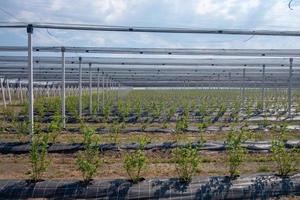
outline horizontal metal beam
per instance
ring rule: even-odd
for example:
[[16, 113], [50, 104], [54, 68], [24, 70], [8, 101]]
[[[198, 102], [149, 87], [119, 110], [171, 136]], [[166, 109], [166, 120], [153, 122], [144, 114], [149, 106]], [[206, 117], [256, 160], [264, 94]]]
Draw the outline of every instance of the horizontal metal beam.
[[[138, 32], [161, 33], [178, 33], [189, 34], [187, 33], [194, 34], [220, 34], [243, 35], [256, 35], [277, 36], [300, 36], [300, 31], [288, 31], [266, 30], [261, 30], [239, 29], [225, 29], [191, 28], [183, 28], [161, 27], [149, 27], [127, 26], [110, 26], [104, 25], [82, 24], [76, 24], [54, 23], [31, 23], [32, 27], [35, 28], [56, 29], [71, 30], [75, 30], [98, 31], [105, 31], [128, 32]], [[25, 28], [28, 26], [23, 23], [14, 23], [8, 22], [6, 23], [0, 23], [0, 28]]]
[[[122, 65], [163, 65], [186, 66], [239, 66], [243, 67], [250, 66], [260, 66], [264, 65], [279, 66], [289, 66], [289, 58], [257, 58], [253, 59], [245, 58], [231, 58], [233, 59], [225, 58], [205, 58], [201, 59], [189, 58], [127, 58], [105, 57], [82, 57], [82, 63], [85, 64], [90, 64], [88, 63], [97, 64]], [[37, 56], [32, 59], [36, 63], [46, 63], [50, 64], [52, 63], [59, 64], [61, 58], [59, 57], [42, 56], [38, 57]], [[0, 62], [4, 62], [23, 63], [27, 62], [27, 56], [0, 56]], [[66, 57], [66, 64], [79, 64], [79, 59], [76, 57]], [[296, 58], [294, 60], [293, 66], [300, 66], [300, 59]]]
[[[69, 47], [65, 47], [65, 52], [72, 53], [94, 53], [117, 54], [144, 54], [167, 55], [204, 55], [227, 56], [239, 56], [276, 57], [300, 57], [300, 49], [204, 49], [182, 48], [135, 48], [113, 47]], [[61, 52], [62, 47], [52, 46], [41, 46], [39, 47], [34, 47], [32, 51], [41, 52]], [[18, 52], [27, 51], [27, 46], [0, 46], [0, 51], [9, 52]]]

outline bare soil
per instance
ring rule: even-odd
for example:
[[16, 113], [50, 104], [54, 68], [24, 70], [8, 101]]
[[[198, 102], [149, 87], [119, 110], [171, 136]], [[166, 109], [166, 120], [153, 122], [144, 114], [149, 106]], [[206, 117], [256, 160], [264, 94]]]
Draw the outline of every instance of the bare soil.
[[[143, 171], [142, 176], [145, 178], [162, 178], [175, 177], [177, 176], [176, 167], [172, 159], [172, 153], [169, 151], [161, 151], [153, 152], [147, 151], [148, 165]], [[51, 163], [48, 170], [43, 176], [44, 179], [81, 179], [82, 177], [80, 172], [76, 168], [75, 161], [76, 163], [76, 154], [48, 154]], [[29, 177], [28, 173], [30, 169], [29, 155], [0, 155], [0, 179], [25, 179]], [[128, 178], [126, 172], [123, 168], [123, 158], [126, 152], [108, 152], [98, 155], [102, 163], [94, 179]], [[196, 175], [203, 176], [228, 175], [228, 166], [226, 160], [226, 154], [217, 152], [203, 152], [198, 153], [201, 159], [201, 163], [198, 168]], [[242, 165], [240, 169], [241, 174], [249, 174], [261, 172], [267, 172], [275, 173], [275, 164], [271, 159], [270, 154], [264, 153], [256, 153], [246, 155], [246, 161]], [[298, 153], [297, 162], [297, 171], [300, 171], [300, 157]]]

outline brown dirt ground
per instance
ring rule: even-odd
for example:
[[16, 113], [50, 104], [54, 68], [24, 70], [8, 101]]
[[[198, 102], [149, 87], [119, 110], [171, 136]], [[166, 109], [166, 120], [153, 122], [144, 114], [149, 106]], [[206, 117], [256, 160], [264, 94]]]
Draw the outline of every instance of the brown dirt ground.
[[[143, 171], [142, 176], [145, 178], [160, 178], [175, 177], [177, 176], [175, 164], [172, 161], [172, 155], [170, 151], [160, 151], [152, 152], [148, 151], [147, 154], [148, 162], [147, 160], [148, 166]], [[51, 163], [47, 172], [43, 176], [44, 179], [81, 179], [81, 173], [76, 168], [75, 161], [76, 163], [76, 154], [48, 154]], [[30, 168], [29, 158], [28, 155], [11, 155], [13, 154], [3, 155], [0, 154], [0, 179], [18, 179], [20, 178], [25, 179], [29, 177], [27, 173]], [[122, 165], [125, 152], [107, 152], [99, 156], [102, 162], [101, 166], [98, 171], [95, 177], [96, 179], [117, 178], [128, 178], [128, 177]], [[195, 175], [204, 176], [224, 175], [228, 174], [228, 168], [226, 160], [226, 154], [217, 152], [201, 152], [200, 154], [201, 162]], [[248, 174], [260, 172], [275, 172], [275, 164], [271, 159], [270, 154], [264, 153], [256, 153], [246, 155], [246, 162], [241, 165], [240, 172], [243, 174]], [[297, 162], [297, 171], [300, 171], [300, 158], [298, 153]]]

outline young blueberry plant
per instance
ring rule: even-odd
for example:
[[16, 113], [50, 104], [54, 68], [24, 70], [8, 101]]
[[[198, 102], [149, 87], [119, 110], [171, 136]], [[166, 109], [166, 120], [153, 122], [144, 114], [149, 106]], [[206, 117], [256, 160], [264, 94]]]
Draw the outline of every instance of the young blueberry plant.
[[186, 116], [182, 116], [179, 120], [176, 121], [176, 125], [175, 130], [176, 128], [176, 133], [181, 133], [185, 131], [188, 127], [188, 118]]
[[279, 138], [273, 140], [272, 143], [271, 149], [272, 155], [272, 159], [275, 161], [278, 175], [283, 177], [287, 177], [291, 172], [295, 170], [296, 164], [296, 150], [294, 149], [287, 149], [285, 146], [286, 138], [284, 134], [286, 133], [281, 133], [281, 134], [279, 137]]
[[50, 138], [49, 138], [51, 143], [54, 143], [55, 142], [57, 137], [58, 137], [59, 132], [63, 129], [62, 121], [62, 117], [58, 115], [55, 115], [52, 120], [48, 127], [49, 134]]
[[22, 136], [30, 134], [29, 133], [29, 121], [27, 120], [13, 120], [12, 123], [16, 130], [17, 136], [20, 141], [22, 137]]
[[227, 155], [229, 166], [229, 171], [230, 177], [232, 177], [234, 178], [240, 175], [240, 173], [238, 169], [244, 160], [245, 154], [246, 153], [244, 148], [241, 145], [244, 140], [245, 140], [243, 132], [237, 132], [231, 131], [228, 135], [226, 143], [227, 144], [226, 149], [227, 147]]
[[202, 143], [206, 142], [204, 138], [203, 137], [203, 133], [206, 129], [208, 126], [209, 125], [205, 122], [200, 122], [199, 124], [198, 122], [199, 137], [198, 141], [200, 144], [204, 144]]
[[190, 146], [188, 147], [182, 147], [174, 149], [173, 153], [174, 155], [174, 161], [176, 165], [176, 169], [180, 180], [183, 182], [189, 182], [192, 180], [192, 176], [195, 174], [197, 169], [200, 162], [199, 155], [198, 157], [197, 149]]
[[146, 144], [149, 143], [149, 139], [145, 137], [141, 137], [138, 142], [139, 146], [139, 148], [133, 152], [126, 154], [124, 160], [123, 164], [124, 168], [126, 171], [132, 182], [135, 183], [139, 182], [141, 179], [141, 173], [144, 168], [146, 168], [147, 163], [147, 159], [144, 150]]
[[117, 144], [119, 139], [119, 135], [121, 126], [121, 124], [120, 124], [116, 121], [115, 120], [112, 124], [111, 129], [110, 138], [112, 142], [113, 143]]
[[48, 143], [49, 137], [48, 139], [48, 134], [42, 133], [38, 133], [33, 136], [31, 143], [30, 153], [29, 156], [30, 156], [31, 168], [29, 174], [32, 180], [36, 182], [36, 181], [41, 180], [43, 173], [46, 172], [50, 163], [49, 159], [47, 158], [48, 148]]
[[84, 181], [85, 182], [89, 182], [93, 177], [96, 173], [100, 165], [99, 152], [99, 138], [96, 134], [95, 136], [95, 131], [91, 128], [87, 127], [83, 127], [84, 141], [83, 140], [84, 147], [84, 151], [80, 152], [77, 157], [76, 162], [77, 168], [81, 171]]
[[109, 118], [110, 114], [110, 110], [111, 108], [109, 104], [110, 103], [106, 103], [103, 109], [102, 113], [105, 121], [107, 122]]

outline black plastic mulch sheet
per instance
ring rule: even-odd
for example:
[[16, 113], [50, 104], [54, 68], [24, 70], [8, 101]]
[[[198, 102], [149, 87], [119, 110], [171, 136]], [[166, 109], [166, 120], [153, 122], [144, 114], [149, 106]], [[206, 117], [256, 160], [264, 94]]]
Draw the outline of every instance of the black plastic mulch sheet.
[[[226, 150], [226, 144], [222, 141], [216, 141], [214, 142], [206, 142], [199, 147], [199, 143], [196, 142], [192, 143], [182, 143], [172, 142], [154, 143], [150, 143], [145, 146], [145, 150], [163, 150], [172, 149], [177, 147], [190, 146], [200, 148], [201, 150], [216, 151], [222, 151]], [[24, 154], [30, 152], [30, 143], [16, 142], [0, 142], [0, 153], [5, 154]], [[74, 153], [79, 151], [84, 150], [84, 145], [81, 143], [55, 143], [53, 144], [49, 144], [48, 151], [50, 153]], [[270, 151], [271, 147], [271, 141], [247, 141], [241, 145], [248, 150], [254, 152], [266, 152]], [[108, 151], [131, 150], [139, 149], [139, 145], [137, 143], [123, 144], [115, 144], [110, 143], [106, 144], [99, 144], [99, 151]], [[290, 140], [285, 143], [286, 148], [300, 148], [300, 140]]]
[[249, 176], [243, 176], [237, 179], [233, 180], [228, 177], [195, 177], [191, 183], [183, 183], [176, 179], [157, 179], [145, 180], [135, 185], [129, 181], [120, 179], [110, 180], [94, 180], [87, 184], [80, 181], [70, 181], [48, 180], [34, 183], [24, 180], [0, 180], [0, 199], [16, 199], [39, 198], [67, 199], [82, 198], [86, 199], [90, 198], [109, 199], [258, 199], [266, 199], [270, 197], [274, 197], [286, 195], [300, 195], [300, 173], [288, 178], [280, 178], [275, 176], [254, 174]]

